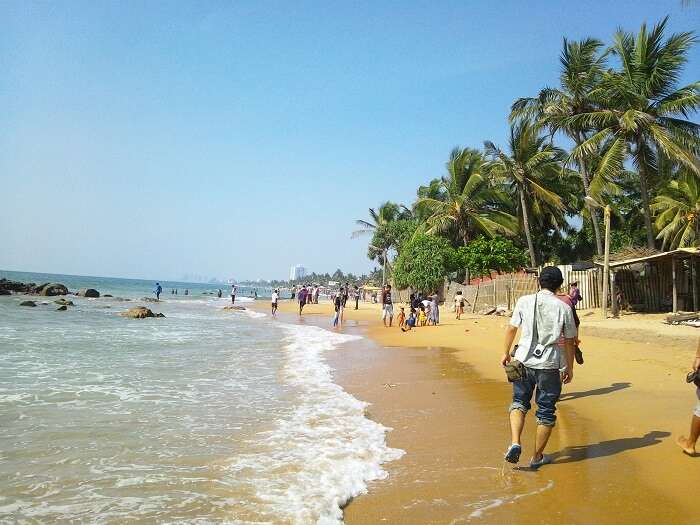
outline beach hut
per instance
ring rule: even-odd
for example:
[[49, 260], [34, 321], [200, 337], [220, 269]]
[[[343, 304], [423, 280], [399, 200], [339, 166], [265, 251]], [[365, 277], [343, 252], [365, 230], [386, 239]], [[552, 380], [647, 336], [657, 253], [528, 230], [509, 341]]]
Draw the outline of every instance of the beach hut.
[[[698, 311], [700, 307], [700, 297], [698, 289], [698, 260], [700, 248], [681, 248], [667, 252], [656, 252], [652, 250], [639, 250], [613, 255], [609, 264], [611, 297], [617, 299], [612, 301], [612, 310], [615, 315], [620, 303], [627, 304], [633, 310], [648, 312], [659, 312]], [[602, 267], [603, 261], [596, 261], [595, 264]]]

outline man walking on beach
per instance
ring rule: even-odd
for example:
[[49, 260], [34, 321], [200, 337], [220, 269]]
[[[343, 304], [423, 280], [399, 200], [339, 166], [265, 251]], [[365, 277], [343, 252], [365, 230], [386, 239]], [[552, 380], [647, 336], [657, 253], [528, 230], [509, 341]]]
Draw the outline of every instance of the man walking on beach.
[[389, 320], [388, 326], [391, 327], [393, 320], [393, 306], [391, 294], [391, 285], [386, 285], [383, 290], [381, 296], [382, 310], [382, 318], [385, 328], [387, 325], [387, 316]]
[[236, 289], [237, 290], [235, 285], [232, 285], [231, 294], [231, 298], [232, 304], [235, 304], [236, 293]]
[[304, 307], [307, 301], [307, 296], [308, 292], [306, 286], [304, 285], [299, 291], [297, 296], [299, 305], [299, 314], [301, 317], [303, 308]]
[[696, 373], [694, 382], [697, 387], [696, 392], [698, 399], [691, 422], [690, 432], [688, 438], [682, 436], [678, 438], [677, 443], [682, 449], [684, 453], [694, 457], [696, 453], [695, 447], [700, 434], [700, 342], [699, 340], [694, 361], [692, 365], [692, 370]]
[[[556, 404], [561, 393], [562, 383], [570, 383], [573, 377], [574, 346], [577, 332], [571, 308], [554, 295], [564, 282], [561, 272], [557, 267], [545, 267], [538, 278], [541, 289], [538, 293], [521, 297], [517, 302], [509, 325], [506, 332], [504, 351], [501, 363], [504, 367], [512, 361], [510, 351], [519, 326], [522, 332], [514, 358], [523, 365], [521, 378], [513, 382], [513, 401], [510, 407], [511, 444], [505, 455], [505, 460], [511, 463], [518, 463], [521, 452], [521, 438], [526, 414], [530, 410], [533, 392], [536, 396], [537, 409], [536, 413], [537, 425], [534, 453], [529, 466], [535, 469], [551, 461], [543, 453], [556, 421]], [[564, 336], [564, 348], [559, 347], [559, 339]]]
[[162, 293], [162, 288], [159, 282], [157, 282], [156, 285], [154, 292], [156, 296], [156, 300], [159, 301], [160, 294]]

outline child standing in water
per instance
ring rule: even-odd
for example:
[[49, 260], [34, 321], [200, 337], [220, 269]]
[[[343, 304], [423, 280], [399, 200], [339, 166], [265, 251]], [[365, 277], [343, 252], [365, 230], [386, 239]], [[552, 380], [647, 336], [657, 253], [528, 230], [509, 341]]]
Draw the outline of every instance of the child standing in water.
[[405, 314], [404, 307], [401, 307], [400, 310], [399, 314], [397, 318], [398, 324], [401, 329], [405, 326]]

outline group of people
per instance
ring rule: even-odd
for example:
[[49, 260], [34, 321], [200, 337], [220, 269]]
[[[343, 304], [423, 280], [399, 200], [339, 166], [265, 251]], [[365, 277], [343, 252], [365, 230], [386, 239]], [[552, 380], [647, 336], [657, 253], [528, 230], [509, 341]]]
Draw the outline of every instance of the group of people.
[[417, 327], [434, 326], [438, 326], [440, 322], [439, 294], [436, 290], [434, 293], [425, 296], [421, 293], [411, 294], [409, 297], [409, 313], [407, 318], [404, 307], [400, 308], [398, 320], [399, 326], [403, 332], [408, 332]]

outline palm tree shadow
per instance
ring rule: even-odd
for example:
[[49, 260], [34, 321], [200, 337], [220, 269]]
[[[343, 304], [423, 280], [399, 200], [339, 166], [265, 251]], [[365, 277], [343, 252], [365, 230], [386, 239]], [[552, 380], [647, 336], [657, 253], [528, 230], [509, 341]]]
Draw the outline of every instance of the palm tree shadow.
[[614, 383], [607, 387], [600, 388], [587, 391], [566, 393], [561, 395], [559, 401], [565, 401], [577, 399], [592, 396], [604, 395], [627, 388], [631, 386], [631, 382], [617, 382], [619, 383]]
[[628, 450], [632, 450], [646, 447], [661, 443], [663, 438], [670, 436], [671, 432], [661, 431], [651, 431], [640, 437], [625, 438], [603, 441], [594, 444], [578, 446], [568, 447], [551, 455], [552, 463], [568, 463], [575, 462], [602, 457], [611, 456]]

